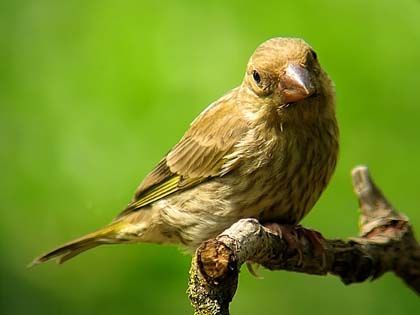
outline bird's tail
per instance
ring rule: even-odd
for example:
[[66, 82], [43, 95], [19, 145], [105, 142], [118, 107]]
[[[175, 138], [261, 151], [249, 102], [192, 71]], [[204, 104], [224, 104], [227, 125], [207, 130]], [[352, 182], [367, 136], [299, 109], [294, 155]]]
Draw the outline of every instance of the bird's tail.
[[122, 221], [117, 221], [105, 227], [67, 243], [59, 247], [36, 258], [27, 266], [30, 267], [46, 262], [53, 259], [57, 259], [58, 263], [62, 263], [68, 260], [89, 249], [93, 248], [102, 244], [106, 244], [117, 243], [118, 241], [116, 237], [119, 231], [124, 224]]

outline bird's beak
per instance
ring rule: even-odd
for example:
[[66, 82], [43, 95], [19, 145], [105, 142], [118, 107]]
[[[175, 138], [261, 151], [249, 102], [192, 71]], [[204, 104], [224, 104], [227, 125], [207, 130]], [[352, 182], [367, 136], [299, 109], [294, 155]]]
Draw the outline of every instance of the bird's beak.
[[316, 92], [311, 73], [307, 69], [302, 66], [294, 64], [287, 65], [287, 67], [280, 81], [280, 87], [282, 91], [283, 100], [284, 104], [297, 102], [303, 100], [312, 95]]

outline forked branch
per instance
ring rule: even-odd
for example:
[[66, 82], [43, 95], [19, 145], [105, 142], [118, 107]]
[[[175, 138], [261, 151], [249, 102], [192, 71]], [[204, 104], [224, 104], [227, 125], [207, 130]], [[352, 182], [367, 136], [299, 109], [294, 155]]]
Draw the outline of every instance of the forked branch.
[[360, 236], [345, 241], [341, 240], [326, 240], [317, 232], [297, 226], [293, 227], [282, 225], [271, 224], [267, 227], [260, 225], [256, 219], [242, 219], [214, 239], [204, 242], [197, 250], [192, 262], [190, 274], [188, 293], [196, 315], [214, 315], [229, 314], [229, 305], [236, 291], [240, 267], [245, 263], [256, 263], [272, 270], [285, 270], [318, 275], [332, 274], [338, 276], [345, 284], [349, 284], [378, 278], [386, 272], [392, 271], [406, 283], [415, 293], [420, 294], [420, 248], [407, 218], [395, 210], [372, 180], [366, 167], [358, 166], [352, 172], [354, 190], [359, 200], [361, 214], [360, 219]]

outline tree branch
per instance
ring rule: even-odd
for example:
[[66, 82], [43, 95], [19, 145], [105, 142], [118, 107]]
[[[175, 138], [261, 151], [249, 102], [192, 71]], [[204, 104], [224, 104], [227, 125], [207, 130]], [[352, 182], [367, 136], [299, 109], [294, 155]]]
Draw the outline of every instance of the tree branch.
[[239, 271], [242, 264], [251, 262], [259, 264], [271, 270], [285, 270], [318, 275], [332, 274], [338, 276], [345, 284], [349, 284], [378, 278], [386, 272], [392, 271], [406, 283], [415, 293], [420, 294], [420, 249], [407, 218], [395, 210], [371, 179], [367, 167], [358, 166], [352, 172], [354, 191], [358, 198], [361, 212], [359, 237], [348, 240], [326, 240], [317, 232], [297, 226], [271, 224], [264, 226], [260, 225], [256, 219], [242, 219], [214, 239], [204, 242], [197, 250], [192, 262], [190, 274], [188, 293], [196, 315], [220, 315], [229, 314], [229, 305], [236, 291]]

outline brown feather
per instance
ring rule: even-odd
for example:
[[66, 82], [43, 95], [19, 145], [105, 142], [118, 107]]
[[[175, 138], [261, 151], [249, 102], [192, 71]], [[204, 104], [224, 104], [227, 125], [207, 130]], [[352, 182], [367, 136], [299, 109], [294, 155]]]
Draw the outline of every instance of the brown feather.
[[236, 100], [237, 90], [234, 90], [211, 105], [195, 119], [181, 140], [143, 181], [137, 190], [133, 200], [117, 217], [118, 219], [151, 203], [179, 191], [191, 188], [212, 177], [220, 176], [223, 168], [223, 176], [239, 164], [231, 163], [228, 169], [223, 167], [227, 161], [226, 158], [248, 129], [248, 125], [237, 105]]
[[53, 259], [57, 259], [60, 264], [70, 259], [87, 250], [103, 244], [114, 243], [113, 239], [116, 234], [118, 234], [119, 230], [126, 225], [124, 222], [115, 222], [96, 231], [83, 236], [65, 244], [34, 259], [28, 267], [31, 267], [45, 262]]
[[112, 225], [67, 244], [36, 259], [34, 265], [55, 258], [63, 262], [86, 250], [102, 244], [143, 242], [170, 243], [182, 244], [193, 250], [204, 241], [217, 235], [240, 218], [256, 217], [262, 222], [277, 222], [296, 224], [313, 207], [330, 179], [336, 164], [338, 149], [338, 129], [335, 117], [335, 101], [333, 84], [321, 67], [311, 47], [300, 39], [284, 38], [274, 38], [259, 46], [249, 61], [242, 84], [207, 108], [192, 124], [181, 140], [158, 164], [137, 189], [134, 199]]
[[143, 242], [170, 243], [182, 244], [193, 250], [204, 241], [217, 235], [239, 219], [250, 217], [258, 218], [262, 222], [280, 222], [296, 225], [313, 206], [328, 183], [336, 164], [338, 149], [338, 129], [335, 117], [335, 101], [333, 84], [321, 67], [310, 46], [300, 39], [284, 38], [274, 38], [259, 46], [249, 61], [242, 84], [207, 108], [192, 124], [181, 140], [158, 164], [137, 189], [133, 200], [111, 225], [67, 244], [36, 259], [34, 265], [55, 258], [63, 262], [88, 249], [102, 244]]

